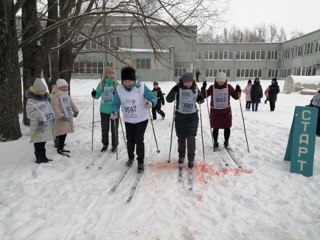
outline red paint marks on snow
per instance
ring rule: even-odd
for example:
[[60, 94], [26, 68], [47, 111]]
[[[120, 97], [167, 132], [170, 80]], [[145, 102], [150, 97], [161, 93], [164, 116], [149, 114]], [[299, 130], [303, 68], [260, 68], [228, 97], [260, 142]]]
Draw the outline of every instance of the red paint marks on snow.
[[[195, 166], [195, 171], [196, 179], [197, 179], [199, 183], [205, 184], [214, 177], [222, 177], [228, 175], [238, 175], [242, 173], [250, 173], [253, 171], [252, 170], [241, 168], [223, 167], [220, 171], [215, 168], [212, 164], [205, 162], [197, 162]], [[156, 163], [150, 163], [149, 162], [148, 167], [155, 169], [164, 170], [169, 170], [178, 169], [178, 163], [174, 162], [170, 163], [164, 162], [158, 162]], [[187, 170], [187, 166], [185, 165], [184, 169]]]

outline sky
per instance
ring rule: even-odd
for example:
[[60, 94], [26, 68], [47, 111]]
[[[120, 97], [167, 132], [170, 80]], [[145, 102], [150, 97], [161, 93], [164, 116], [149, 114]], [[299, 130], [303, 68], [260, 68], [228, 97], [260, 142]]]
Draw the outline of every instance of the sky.
[[229, 29], [233, 26], [236, 26], [242, 29], [247, 28], [251, 29], [255, 26], [265, 23], [268, 25], [272, 22], [279, 30], [282, 26], [287, 34], [289, 34], [293, 31], [297, 30], [304, 33], [308, 33], [320, 29], [320, 13], [319, 15], [320, 4], [320, 0], [306, 0], [302, 1], [282, 0], [229, 0], [229, 9], [225, 17], [226, 22], [219, 25], [222, 30], [225, 27]]

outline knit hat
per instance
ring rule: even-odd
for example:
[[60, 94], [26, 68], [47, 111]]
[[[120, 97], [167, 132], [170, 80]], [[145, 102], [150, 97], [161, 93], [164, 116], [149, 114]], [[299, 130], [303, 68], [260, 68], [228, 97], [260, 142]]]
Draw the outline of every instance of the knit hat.
[[68, 83], [63, 79], [58, 79], [56, 82], [57, 89], [58, 88], [65, 86], [68, 86]]
[[251, 79], [249, 79], [248, 81], [248, 85], [250, 83], [252, 83]]
[[153, 85], [158, 85], [158, 82], [154, 81], [156, 82], [153, 82]]
[[122, 81], [127, 80], [131, 80], [135, 81], [136, 80], [136, 76], [135, 74], [136, 72], [134, 68], [130, 67], [123, 67], [121, 71], [121, 79]]
[[106, 67], [105, 68], [105, 75], [106, 77], [108, 73], [114, 73], [114, 71], [112, 67], [108, 66]]
[[194, 81], [193, 74], [191, 72], [187, 72], [185, 73], [181, 76], [179, 80], [183, 82], [192, 82]]
[[40, 79], [41, 78], [36, 78], [33, 84], [33, 89], [38, 92], [39, 92], [43, 90], [47, 91], [48, 89], [47, 85], [44, 80]]
[[218, 72], [216, 76], [216, 82], [221, 83], [223, 83], [227, 80], [226, 75], [224, 72]]

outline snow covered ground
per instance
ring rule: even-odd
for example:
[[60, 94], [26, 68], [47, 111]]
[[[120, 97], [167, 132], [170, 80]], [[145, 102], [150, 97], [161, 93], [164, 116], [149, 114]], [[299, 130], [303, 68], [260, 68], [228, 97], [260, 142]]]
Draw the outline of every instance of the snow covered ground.
[[[311, 178], [289, 173], [290, 163], [283, 161], [295, 106], [304, 106], [310, 102], [311, 96], [302, 95], [295, 93], [287, 95], [279, 93], [275, 112], [270, 112], [267, 104], [260, 104], [258, 112], [244, 111], [244, 115], [250, 149], [248, 154], [243, 127], [239, 101], [232, 100], [233, 122], [230, 143], [237, 157], [243, 164], [244, 168], [241, 172], [223, 151], [213, 153], [206, 102], [201, 106], [204, 138], [205, 163], [203, 157], [200, 124], [197, 139], [196, 161], [197, 165], [193, 192], [188, 190], [187, 179], [179, 183], [177, 179], [177, 140], [174, 133], [170, 165], [166, 162], [169, 157], [170, 138], [173, 104], [166, 104], [163, 108], [166, 114], [166, 119], [153, 121], [160, 153], [158, 154], [150, 121], [145, 136], [146, 168], [131, 203], [126, 202], [132, 185], [137, 174], [135, 163], [115, 192], [109, 191], [125, 169], [127, 155], [120, 127], [118, 160], [108, 152], [89, 169], [85, 168], [99, 153], [101, 146], [101, 137], [100, 122], [94, 124], [94, 151], [91, 153], [92, 115], [93, 106], [90, 91], [97, 86], [98, 80], [73, 80], [71, 84], [72, 96], [80, 111], [78, 118], [75, 120], [76, 132], [67, 136], [66, 147], [71, 150], [71, 159], [57, 154], [52, 141], [47, 143], [47, 155], [54, 162], [36, 166], [33, 151], [33, 145], [29, 143], [29, 129], [22, 125], [23, 137], [16, 141], [0, 144], [0, 240], [110, 240], [117, 239], [170, 240], [201, 239], [229, 240], [233, 239], [242, 240], [318, 240], [320, 235], [320, 137], [316, 141], [314, 167], [314, 174]], [[159, 83], [164, 93], [168, 93], [174, 82]], [[99, 102], [95, 101], [95, 121], [100, 121]], [[230, 168], [224, 169], [222, 159], [228, 161]], [[263, 90], [270, 84], [270, 80], [262, 82]], [[223, 144], [223, 134], [220, 130], [219, 141]], [[244, 88], [247, 81], [241, 81], [240, 86]], [[246, 102], [243, 94], [242, 108]], [[147, 82], [148, 87], [152, 88], [152, 82]], [[283, 80], [279, 86], [283, 88]]]

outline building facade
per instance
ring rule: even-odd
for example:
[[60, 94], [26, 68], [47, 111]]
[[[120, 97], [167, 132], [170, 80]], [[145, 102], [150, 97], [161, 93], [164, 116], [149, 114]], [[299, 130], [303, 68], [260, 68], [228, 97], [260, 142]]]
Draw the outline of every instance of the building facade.
[[[146, 81], [177, 81], [183, 73], [200, 71], [200, 81], [213, 80], [217, 72], [224, 71], [230, 81], [259, 77], [263, 79], [270, 79], [274, 77], [283, 79], [290, 75], [320, 75], [320, 29], [291, 40], [281, 43], [197, 43], [197, 26], [188, 26], [189, 30], [185, 32], [186, 38], [181, 36], [165, 27], [154, 27], [150, 26], [150, 34], [157, 40], [158, 48], [152, 47], [145, 35], [137, 28], [121, 31], [111, 36], [104, 36], [96, 41], [89, 41], [75, 60], [73, 78], [102, 78], [104, 66], [113, 66], [119, 80], [121, 68], [127, 64], [135, 68], [139, 79]], [[113, 27], [116, 29], [125, 26], [132, 26], [133, 19], [129, 17], [120, 17], [115, 19]], [[99, 41], [111, 48], [116, 49], [112, 53], [106, 52], [99, 46]]]

